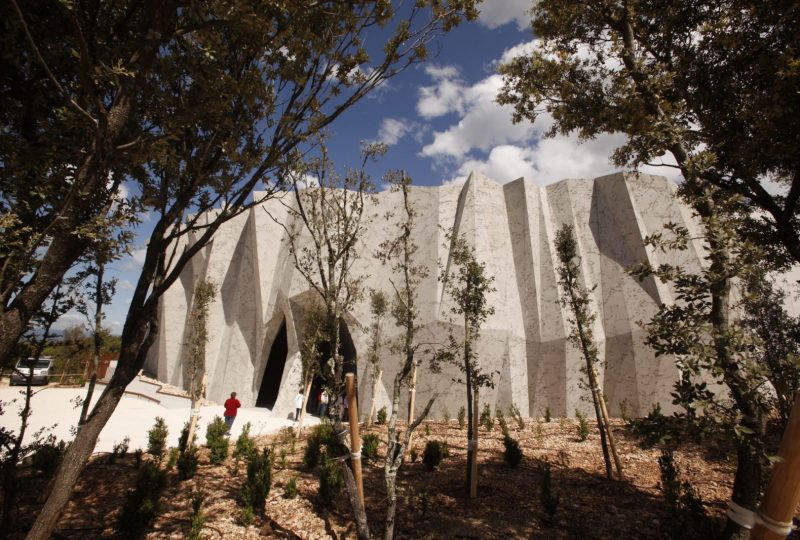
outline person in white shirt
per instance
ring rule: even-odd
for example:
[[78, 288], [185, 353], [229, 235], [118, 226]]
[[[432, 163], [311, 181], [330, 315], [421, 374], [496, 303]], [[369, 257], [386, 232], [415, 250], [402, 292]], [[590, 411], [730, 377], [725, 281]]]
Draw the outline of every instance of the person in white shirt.
[[302, 391], [299, 391], [296, 396], [295, 401], [296, 412], [295, 417], [295, 422], [299, 421], [300, 414], [303, 404], [305, 396]]

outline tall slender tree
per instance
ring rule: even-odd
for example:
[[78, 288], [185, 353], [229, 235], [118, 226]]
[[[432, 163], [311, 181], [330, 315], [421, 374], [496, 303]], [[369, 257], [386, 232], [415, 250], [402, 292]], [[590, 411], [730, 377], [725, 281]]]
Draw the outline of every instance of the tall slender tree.
[[209, 340], [208, 329], [208, 317], [210, 305], [215, 300], [217, 287], [215, 283], [207, 279], [202, 279], [195, 285], [193, 300], [189, 316], [189, 337], [185, 344], [186, 352], [184, 369], [185, 385], [188, 389], [191, 402], [191, 409], [187, 439], [187, 447], [191, 447], [194, 442], [196, 428], [199, 416], [200, 401], [205, 397], [206, 381], [205, 352]]
[[385, 294], [379, 290], [370, 290], [370, 309], [373, 319], [370, 329], [371, 342], [367, 357], [371, 371], [371, 380], [372, 384], [370, 405], [366, 417], [366, 423], [368, 427], [371, 426], [376, 407], [377, 392], [382, 374], [381, 363], [381, 350], [383, 343], [383, 320], [387, 311], [388, 303]]
[[560, 265], [557, 270], [562, 291], [562, 304], [570, 310], [572, 315], [569, 341], [580, 350], [585, 362], [584, 372], [587, 376], [588, 388], [591, 394], [605, 463], [607, 478], [612, 479], [612, 456], [616, 469], [618, 478], [622, 479], [623, 473], [610, 425], [604, 397], [598, 379], [597, 367], [599, 363], [598, 351], [593, 336], [592, 326], [597, 316], [591, 311], [589, 291], [581, 283], [580, 259], [577, 253], [577, 245], [572, 226], [565, 224], [556, 233], [555, 246]]

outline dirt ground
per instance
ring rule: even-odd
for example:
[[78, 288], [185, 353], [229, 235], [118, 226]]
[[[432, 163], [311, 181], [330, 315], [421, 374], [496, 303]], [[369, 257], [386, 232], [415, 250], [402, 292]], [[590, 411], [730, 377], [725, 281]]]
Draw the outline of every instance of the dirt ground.
[[[407, 461], [399, 475], [400, 490], [396, 537], [409, 539], [458, 538], [508, 538], [575, 539], [664, 538], [670, 517], [659, 487], [658, 449], [642, 449], [621, 421], [613, 426], [625, 474], [625, 481], [607, 481], [598, 437], [594, 430], [587, 441], [578, 441], [575, 421], [561, 419], [547, 422], [527, 420], [523, 430], [510, 421], [511, 436], [519, 440], [525, 456], [517, 468], [511, 469], [502, 458], [502, 436], [496, 424], [492, 431], [480, 430], [478, 498], [469, 500], [464, 490], [467, 433], [455, 422], [431, 422], [417, 430], [412, 445], [421, 457], [415, 462]], [[257, 516], [249, 527], [241, 526], [240, 492], [246, 473], [244, 464], [210, 465], [206, 451], [202, 449], [198, 474], [184, 483], [171, 471], [160, 514], [147, 535], [148, 539], [182, 539], [188, 534], [191, 520], [191, 492], [199, 489], [208, 494], [201, 509], [207, 517], [201, 539], [297, 538], [310, 539], [356, 537], [349, 507], [344, 496], [329, 509], [320, 508], [317, 476], [301, 467], [305, 438], [292, 442], [287, 437], [278, 435], [258, 440], [260, 446], [274, 446], [277, 457], [264, 515]], [[111, 465], [103, 455], [96, 456], [86, 470], [58, 527], [58, 538], [88, 539], [117, 537], [113, 527], [126, 491], [133, 485], [136, 469], [132, 455]], [[683, 478], [691, 480], [708, 514], [721, 523], [731, 490], [733, 462], [725, 459], [711, 460], [699, 449], [685, 443], [675, 454]], [[385, 426], [374, 426], [368, 431], [382, 438], [378, 459], [364, 464], [367, 511], [373, 536], [382, 537], [386, 495], [383, 479], [383, 458], [386, 436]], [[545, 512], [539, 498], [542, 475], [540, 459], [552, 463], [552, 484], [561, 501], [552, 520]], [[447, 441], [451, 455], [435, 470], [429, 473], [420, 460], [428, 439]], [[31, 522], [39, 507], [30, 495], [21, 508], [20, 521]], [[298, 495], [292, 499], [284, 498], [284, 487], [295, 476]], [[31, 488], [38, 479], [29, 478]]]

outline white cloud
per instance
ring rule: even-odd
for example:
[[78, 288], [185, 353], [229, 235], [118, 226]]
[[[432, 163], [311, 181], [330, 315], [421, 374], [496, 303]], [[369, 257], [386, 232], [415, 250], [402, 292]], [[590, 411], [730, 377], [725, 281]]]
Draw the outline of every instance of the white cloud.
[[463, 113], [463, 92], [465, 87], [459, 76], [458, 70], [452, 66], [441, 66], [431, 65], [425, 67], [425, 72], [436, 82], [434, 86], [420, 87], [419, 92], [419, 98], [417, 104], [417, 112], [424, 118], [433, 118], [453, 112]]
[[53, 324], [52, 329], [61, 332], [68, 328], [77, 326], [86, 327], [87, 323], [86, 317], [76, 311], [69, 311], [63, 315], [56, 321]]
[[539, 45], [539, 40], [537, 39], [531, 41], [518, 44], [504, 51], [499, 59], [498, 64], [504, 64], [509, 62], [515, 58], [521, 56], [529, 56]]
[[118, 281], [117, 285], [117, 289], [121, 291], [129, 291], [134, 289], [134, 285], [133, 284], [130, 280], [126, 279], [123, 279]]
[[531, 18], [529, 14], [532, 4], [531, 0], [485, 0], [479, 5], [480, 13], [478, 18], [478, 22], [491, 29], [502, 26], [511, 22], [515, 22], [518, 29], [522, 30], [529, 26]]
[[146, 246], [141, 248], [133, 249], [127, 256], [122, 258], [120, 262], [120, 268], [127, 271], [139, 271], [142, 267], [144, 263], [146, 255]]
[[390, 146], [395, 144], [413, 128], [413, 124], [404, 119], [385, 118], [382, 122], [378, 135], [378, 140]]

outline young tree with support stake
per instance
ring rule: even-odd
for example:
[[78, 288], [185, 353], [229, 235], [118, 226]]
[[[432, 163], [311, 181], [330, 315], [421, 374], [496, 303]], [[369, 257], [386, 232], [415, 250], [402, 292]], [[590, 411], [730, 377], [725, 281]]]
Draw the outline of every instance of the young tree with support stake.
[[410, 418], [405, 432], [398, 429], [399, 410], [402, 393], [405, 388], [412, 389], [414, 373], [418, 362], [416, 355], [420, 346], [416, 338], [418, 327], [417, 293], [420, 282], [430, 274], [427, 267], [416, 262], [417, 245], [412, 238], [417, 213], [410, 199], [411, 180], [402, 172], [392, 172], [386, 178], [392, 187], [392, 192], [402, 196], [402, 214], [398, 221], [399, 235], [382, 243], [377, 254], [382, 263], [390, 265], [392, 276], [389, 280], [394, 290], [390, 311], [395, 324], [401, 331], [400, 335], [391, 347], [393, 352], [400, 354], [400, 365], [392, 386], [392, 409], [387, 424], [387, 450], [384, 468], [384, 477], [387, 490], [387, 504], [384, 539], [391, 540], [394, 536], [397, 500], [397, 475], [402, 465], [414, 431], [428, 415], [436, 397], [431, 397], [421, 414], [415, 419]]
[[611, 429], [604, 396], [599, 384], [596, 367], [599, 362], [597, 347], [594, 342], [592, 326], [597, 316], [590, 311], [590, 302], [589, 293], [581, 283], [580, 259], [577, 253], [577, 246], [572, 226], [565, 224], [556, 232], [555, 246], [560, 264], [557, 271], [562, 292], [562, 304], [572, 312], [571, 328], [568, 340], [580, 350], [585, 362], [584, 372], [586, 373], [594, 407], [606, 469], [606, 474], [609, 479], [613, 479], [611, 458], [612, 456], [618, 479], [623, 479], [622, 468]]
[[487, 305], [487, 295], [495, 291], [492, 285], [495, 277], [486, 275], [485, 263], [479, 262], [476, 258], [474, 249], [467, 244], [464, 238], [454, 233], [449, 233], [450, 249], [448, 268], [440, 277], [445, 289], [454, 302], [451, 313], [463, 317], [464, 335], [462, 340], [457, 339], [452, 333], [448, 336], [449, 346], [438, 353], [438, 360], [457, 364], [465, 376], [468, 430], [466, 488], [471, 498], [477, 497], [478, 407], [478, 392], [481, 387], [493, 387], [493, 373], [485, 373], [478, 365], [478, 357], [475, 346], [479, 339], [481, 324], [494, 312], [494, 308]]
[[189, 318], [189, 325], [190, 335], [186, 345], [187, 351], [184, 375], [188, 381], [191, 410], [187, 440], [187, 448], [191, 448], [194, 442], [196, 428], [199, 416], [199, 408], [201, 400], [205, 397], [206, 383], [205, 356], [206, 346], [209, 340], [207, 324], [210, 305], [216, 297], [216, 284], [207, 279], [202, 279], [194, 286], [194, 296]]
[[[99, 217], [106, 215], [123, 180], [138, 184], [131, 202], [137, 211], [149, 211], [154, 225], [146, 245], [142, 268], [122, 332], [118, 369], [63, 458], [48, 499], [29, 533], [30, 540], [49, 538], [102, 429], [114, 411], [126, 387], [139, 372], [158, 333], [158, 305], [164, 292], [177, 280], [192, 257], [204, 248], [221, 225], [257, 203], [250, 194], [261, 184], [267, 199], [283, 187], [283, 180], [316, 135], [383, 82], [424, 57], [426, 42], [475, 14], [472, 1], [416, 3], [400, 21], [389, 3], [364, 0], [354, 2], [261, 4], [254, 11], [249, 3], [208, 1], [189, 5], [174, 1], [149, 3], [117, 2], [98, 6], [73, 3], [19, 5], [15, 0], [3, 4], [1, 21], [14, 31], [1, 33], [8, 47], [25, 47], [21, 54], [3, 55], [3, 73], [8, 62], [17, 80], [34, 86], [43, 99], [31, 101], [33, 113], [13, 99], [27, 92], [3, 93], [4, 124], [2, 148], [27, 150], [4, 158], [3, 204], [15, 210], [8, 233], [15, 238], [32, 238], [13, 253], [4, 252], [0, 314], [0, 358], [4, 358], [20, 335], [27, 319], [83, 252]], [[385, 46], [372, 56], [364, 49], [364, 33], [380, 27], [390, 34]], [[31, 140], [18, 126], [29, 125], [31, 120], [42, 136]], [[40, 44], [53, 41], [53, 30], [66, 46], [43, 48]], [[32, 213], [29, 197], [49, 204]], [[38, 156], [59, 157], [53, 163], [31, 158], [34, 147]]]
[[366, 416], [366, 423], [367, 427], [371, 427], [376, 407], [376, 396], [382, 374], [380, 358], [383, 337], [382, 332], [382, 327], [383, 319], [386, 313], [388, 305], [386, 297], [382, 291], [376, 290], [370, 290], [370, 310], [373, 316], [373, 321], [370, 328], [371, 343], [368, 355], [368, 360], [371, 370], [371, 376], [372, 382], [370, 407]]
[[308, 308], [303, 319], [303, 338], [300, 344], [300, 352], [302, 367], [302, 391], [304, 396], [297, 428], [299, 434], [302, 430], [305, 414], [312, 384], [315, 376], [321, 373], [321, 366], [324, 359], [320, 344], [331, 341], [326, 324], [325, 310], [315, 303]]

